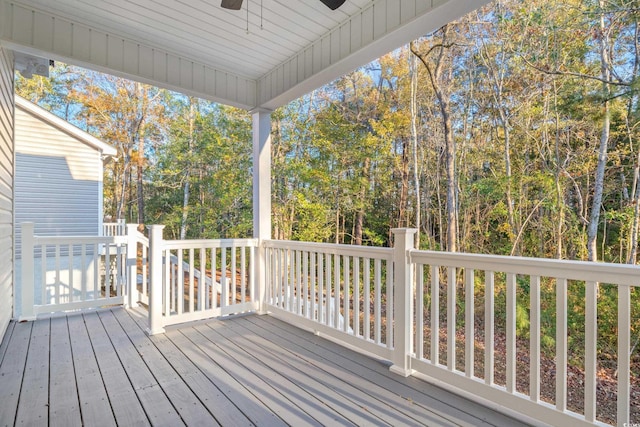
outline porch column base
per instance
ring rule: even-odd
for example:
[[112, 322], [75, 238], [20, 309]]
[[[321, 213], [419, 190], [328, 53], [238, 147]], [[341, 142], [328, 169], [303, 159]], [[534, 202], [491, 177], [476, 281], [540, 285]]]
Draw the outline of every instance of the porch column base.
[[401, 366], [397, 365], [391, 365], [389, 369], [392, 373], [405, 377], [405, 378], [410, 376], [414, 374], [416, 370], [409, 368], [405, 368]]
[[22, 315], [18, 317], [18, 322], [22, 322], [35, 321], [37, 318], [37, 316], [22, 316]]
[[145, 331], [146, 335], [151, 336], [159, 334], [163, 334], [165, 333], [165, 329], [164, 328], [160, 328], [154, 329], [146, 328]]

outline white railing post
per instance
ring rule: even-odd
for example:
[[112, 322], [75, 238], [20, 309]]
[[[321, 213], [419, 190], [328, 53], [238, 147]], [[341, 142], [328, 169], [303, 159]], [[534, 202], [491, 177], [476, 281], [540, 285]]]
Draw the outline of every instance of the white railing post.
[[393, 307], [394, 319], [387, 319], [387, 325], [393, 324], [394, 344], [392, 365], [389, 370], [405, 377], [413, 373], [410, 361], [413, 344], [413, 291], [414, 285], [412, 265], [408, 256], [408, 251], [414, 248], [414, 236], [417, 230], [413, 229], [396, 228], [391, 230], [394, 235], [394, 296]]
[[137, 231], [137, 224], [126, 224], [127, 245], [126, 260], [127, 258], [126, 269], [126, 287], [125, 304], [130, 308], [137, 307], [138, 296], [137, 285], [137, 237], [136, 239]]
[[149, 302], [148, 306], [149, 318], [149, 325], [146, 332], [149, 335], [164, 333], [162, 316], [163, 310], [163, 262], [162, 258], [163, 242], [163, 233], [164, 225], [152, 225], [148, 226], [149, 234], [149, 261], [150, 265], [149, 276]]
[[28, 321], [36, 319], [34, 308], [34, 229], [34, 223], [30, 222], [25, 222], [21, 224], [21, 273], [21, 314], [18, 321]]

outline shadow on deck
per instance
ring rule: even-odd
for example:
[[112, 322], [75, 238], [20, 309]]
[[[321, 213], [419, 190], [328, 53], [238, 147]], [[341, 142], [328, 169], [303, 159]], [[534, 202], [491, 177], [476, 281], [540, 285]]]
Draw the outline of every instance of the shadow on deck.
[[30, 322], [11, 324], [0, 347], [0, 425], [102, 426], [159, 425], [173, 426], [310, 425], [470, 425], [517, 426], [519, 422], [412, 377], [404, 378], [390, 373], [386, 363], [357, 353], [271, 317], [250, 315], [182, 325], [168, 329], [166, 334], [149, 337], [143, 332], [145, 318], [135, 311], [114, 308]]

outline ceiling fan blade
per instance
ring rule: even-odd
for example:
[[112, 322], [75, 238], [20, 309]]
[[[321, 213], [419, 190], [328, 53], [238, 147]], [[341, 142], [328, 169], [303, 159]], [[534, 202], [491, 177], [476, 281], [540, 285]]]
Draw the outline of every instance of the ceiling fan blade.
[[234, 10], [240, 10], [242, 5], [243, 0], [222, 0], [221, 5], [222, 8]]
[[336, 10], [338, 8], [343, 4], [344, 4], [345, 0], [320, 0], [321, 2], [332, 10]]

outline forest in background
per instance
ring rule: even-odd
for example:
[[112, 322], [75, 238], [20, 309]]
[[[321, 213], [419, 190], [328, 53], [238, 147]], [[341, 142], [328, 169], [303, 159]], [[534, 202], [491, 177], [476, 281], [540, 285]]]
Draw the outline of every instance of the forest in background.
[[[493, 3], [367, 65], [273, 112], [272, 151], [273, 234], [275, 238], [378, 246], [390, 244], [391, 227], [417, 227], [420, 231], [417, 244], [423, 249], [636, 263], [640, 209], [640, 109], [638, 101], [640, 62], [640, 1], [605, 0], [500, 0]], [[252, 227], [251, 173], [251, 118], [248, 112], [75, 67], [57, 63], [49, 79], [16, 77], [16, 92], [59, 115], [118, 149], [118, 157], [105, 167], [105, 216], [134, 223], [165, 223], [165, 238], [249, 237]]]

